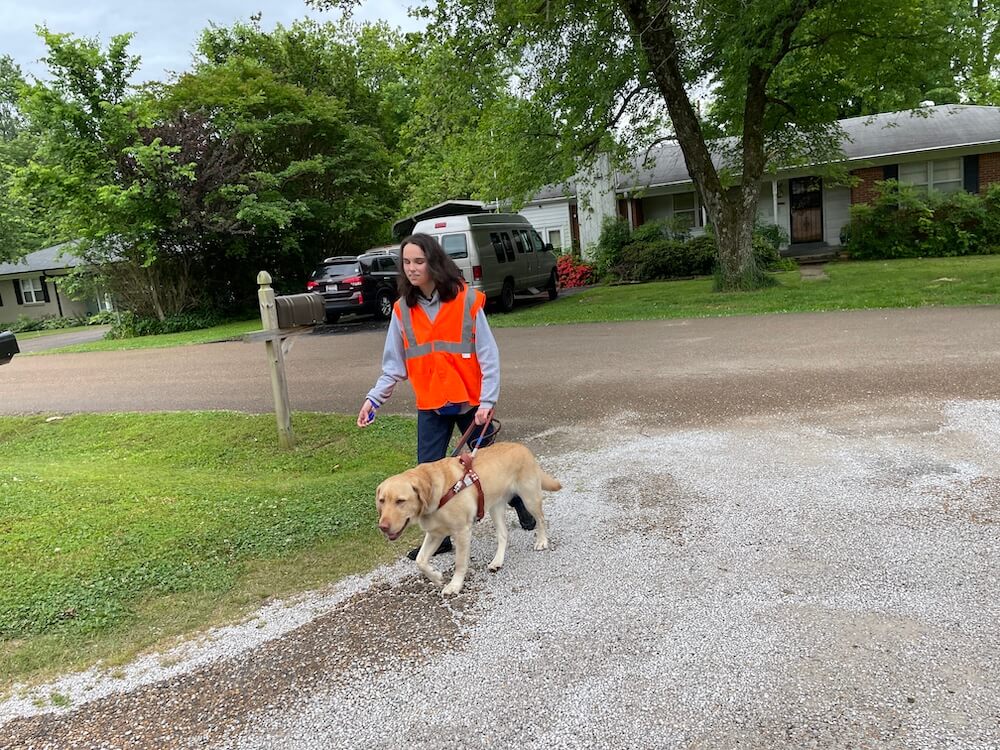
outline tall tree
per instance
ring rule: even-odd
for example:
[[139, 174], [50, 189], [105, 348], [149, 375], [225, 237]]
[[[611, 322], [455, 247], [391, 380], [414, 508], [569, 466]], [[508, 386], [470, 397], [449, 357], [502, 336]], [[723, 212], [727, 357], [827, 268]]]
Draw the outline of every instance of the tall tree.
[[0, 261], [16, 259], [37, 248], [41, 238], [33, 219], [30, 203], [17, 194], [13, 189], [12, 178], [17, 170], [27, 165], [36, 147], [35, 138], [29, 130], [18, 106], [19, 93], [25, 82], [20, 69], [9, 56], [0, 56]]
[[[560, 145], [583, 157], [609, 146], [611, 131], [617, 145], [633, 150], [663, 137], [675, 138], [714, 227], [719, 249], [722, 288], [752, 288], [767, 281], [755, 266], [750, 243], [761, 179], [767, 169], [806, 158], [806, 152], [829, 151], [837, 144], [835, 120], [855, 91], [879, 87], [920, 89], [923, 63], [954, 56], [956, 40], [948, 33], [956, 20], [953, 0], [687, 0], [507, 0], [437, 0], [432, 33], [448, 33], [456, 55], [467, 68], [474, 68], [482, 52], [501, 54], [520, 83], [525, 96], [553, 110], [560, 129]], [[356, 0], [316, 0], [320, 4], [351, 8]]]

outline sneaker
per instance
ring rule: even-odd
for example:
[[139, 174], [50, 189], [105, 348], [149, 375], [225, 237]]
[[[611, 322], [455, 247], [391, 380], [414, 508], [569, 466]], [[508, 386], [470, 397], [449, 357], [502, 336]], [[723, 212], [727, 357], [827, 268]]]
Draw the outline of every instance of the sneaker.
[[[444, 538], [438, 549], [432, 554], [436, 555], [453, 551], [453, 545], [450, 536]], [[416, 560], [420, 549], [420, 547], [416, 547], [407, 553], [407, 557], [412, 560]]]
[[513, 507], [517, 513], [520, 525], [523, 530], [530, 531], [534, 529], [536, 525], [536, 520], [527, 510], [521, 498], [516, 496], [509, 501], [509, 505]]

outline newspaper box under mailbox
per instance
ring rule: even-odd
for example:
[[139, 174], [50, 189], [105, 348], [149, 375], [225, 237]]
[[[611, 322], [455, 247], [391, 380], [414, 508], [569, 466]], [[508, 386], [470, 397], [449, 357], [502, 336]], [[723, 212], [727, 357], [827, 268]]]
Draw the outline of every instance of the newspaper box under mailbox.
[[305, 293], [292, 295], [275, 296], [275, 304], [279, 328], [284, 329], [312, 325], [325, 322], [325, 305], [323, 295], [315, 293]]

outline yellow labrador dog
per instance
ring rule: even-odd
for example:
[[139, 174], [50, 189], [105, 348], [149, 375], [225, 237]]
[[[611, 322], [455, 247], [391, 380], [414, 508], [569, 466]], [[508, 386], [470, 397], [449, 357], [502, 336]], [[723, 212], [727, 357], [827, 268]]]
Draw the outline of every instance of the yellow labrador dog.
[[[377, 487], [376, 498], [380, 529], [389, 540], [395, 541], [413, 520], [425, 531], [425, 537], [416, 559], [417, 565], [425, 577], [437, 584], [444, 582], [442, 574], [430, 566], [429, 559], [447, 535], [453, 537], [455, 548], [455, 571], [443, 594], [452, 595], [460, 592], [468, 569], [472, 526], [477, 516], [478, 494], [475, 485], [464, 487], [441, 507], [440, 500], [464, 477], [465, 469], [458, 457], [418, 465], [414, 468], [386, 479]], [[546, 524], [542, 509], [542, 490], [559, 491], [562, 485], [542, 470], [528, 447], [514, 443], [497, 443], [477, 451], [473, 465], [483, 490], [485, 511], [491, 516], [497, 533], [497, 550], [488, 567], [492, 572], [500, 569], [504, 562], [508, 538], [508, 529], [504, 516], [508, 501], [515, 495], [519, 495], [535, 520], [535, 550], [548, 548]]]

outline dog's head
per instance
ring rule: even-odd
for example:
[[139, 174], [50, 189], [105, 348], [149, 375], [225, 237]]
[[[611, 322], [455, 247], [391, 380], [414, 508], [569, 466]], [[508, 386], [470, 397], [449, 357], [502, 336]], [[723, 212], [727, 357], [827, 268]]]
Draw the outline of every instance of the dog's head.
[[426, 510], [430, 501], [431, 483], [419, 470], [415, 469], [388, 478], [379, 485], [376, 491], [376, 508], [379, 514], [379, 529], [391, 541], [398, 539], [410, 522], [414, 520]]

